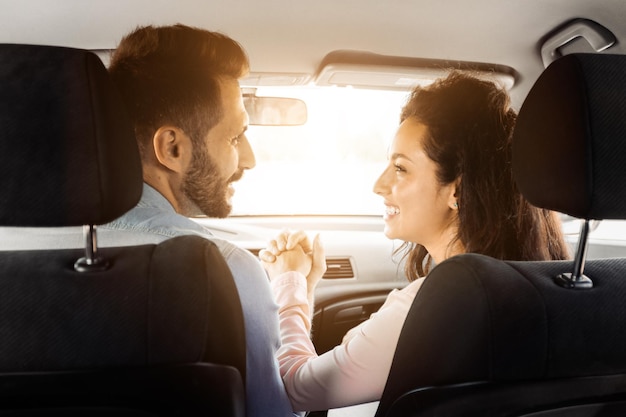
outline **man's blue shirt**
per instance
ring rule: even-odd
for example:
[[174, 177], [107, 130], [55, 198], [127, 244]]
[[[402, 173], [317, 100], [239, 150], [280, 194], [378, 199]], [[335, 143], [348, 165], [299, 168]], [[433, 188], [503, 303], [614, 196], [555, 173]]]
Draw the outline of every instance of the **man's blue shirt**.
[[227, 241], [217, 238], [199, 224], [188, 218], [177, 213], [167, 199], [152, 187], [144, 183], [141, 200], [133, 209], [114, 221], [98, 228], [106, 242], [106, 246], [114, 245], [107, 235], [107, 230], [124, 231], [123, 235], [114, 234], [124, 241], [118, 244], [156, 243], [175, 236], [194, 234], [202, 236], [215, 242], [231, 270], [240, 298], [243, 309], [247, 350], [246, 407], [248, 417], [293, 416], [292, 409], [281, 379], [275, 354], [280, 344], [278, 317], [278, 308], [273, 299], [266, 274], [257, 258], [246, 250]]

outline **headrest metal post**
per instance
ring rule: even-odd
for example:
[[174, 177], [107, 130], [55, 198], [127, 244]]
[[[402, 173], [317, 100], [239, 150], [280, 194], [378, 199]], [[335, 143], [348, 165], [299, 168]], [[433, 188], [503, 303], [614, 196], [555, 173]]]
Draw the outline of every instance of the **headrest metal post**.
[[585, 262], [588, 245], [589, 224], [589, 220], [585, 220], [581, 223], [581, 227], [579, 235], [579, 240], [575, 260], [573, 276], [572, 279], [579, 280], [583, 275]]
[[110, 266], [109, 262], [102, 258], [97, 256], [97, 233], [95, 225], [83, 225], [83, 230], [85, 241], [85, 257], [78, 259], [74, 265], [74, 269], [78, 272], [94, 272], [107, 270]]
[[573, 273], [566, 273], [559, 275], [554, 279], [557, 284], [565, 288], [576, 289], [587, 289], [593, 287], [593, 282], [588, 277], [584, 275], [584, 269], [588, 244], [588, 237], [590, 226], [589, 220], [585, 219], [582, 223], [581, 226], [578, 245], [574, 262], [574, 268]]

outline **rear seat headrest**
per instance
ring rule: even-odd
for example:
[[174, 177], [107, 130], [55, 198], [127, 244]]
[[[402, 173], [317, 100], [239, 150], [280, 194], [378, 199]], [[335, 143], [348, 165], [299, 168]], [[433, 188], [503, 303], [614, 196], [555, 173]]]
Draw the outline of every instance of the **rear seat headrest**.
[[104, 66], [97, 56], [87, 51], [69, 48], [31, 45], [0, 44], [0, 174], [0, 226], [70, 226], [105, 223], [118, 217], [134, 206], [140, 198], [142, 187], [141, 165], [132, 127], [125, 112], [122, 100], [114, 87]]
[[540, 76], [530, 91], [520, 110], [513, 136], [513, 172], [520, 190], [532, 204], [583, 219], [626, 219], [626, 56], [601, 54], [571, 54], [563, 57], [552, 63]]

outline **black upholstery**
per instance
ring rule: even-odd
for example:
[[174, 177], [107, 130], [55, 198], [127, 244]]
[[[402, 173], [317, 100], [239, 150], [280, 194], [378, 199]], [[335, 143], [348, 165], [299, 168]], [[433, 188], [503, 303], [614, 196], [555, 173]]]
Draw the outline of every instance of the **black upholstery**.
[[245, 416], [242, 398], [243, 393], [232, 388], [240, 385], [240, 376], [236, 368], [209, 363], [195, 363], [134, 368], [130, 367], [60, 372], [0, 374], [0, 416], [185, 416]]
[[626, 55], [574, 54], [564, 56], [549, 66], [534, 85], [520, 110], [513, 138], [513, 167], [519, 188], [529, 201], [535, 205], [564, 213], [578, 218], [593, 219], [626, 219], [626, 194], [623, 190], [626, 182], [626, 165], [623, 160], [626, 153], [626, 73]]
[[[103, 414], [244, 416], [245, 407], [244, 392], [246, 360], [243, 314], [231, 272], [215, 244], [199, 236], [181, 236], [153, 245], [99, 249], [98, 256], [106, 260], [105, 268], [76, 270], [75, 261], [84, 254], [86, 249], [9, 251], [0, 252], [0, 415]], [[137, 147], [121, 101], [102, 63], [90, 52], [68, 48], [24, 45], [0, 45], [0, 139], [4, 152], [0, 153], [0, 226], [57, 226], [96, 225], [115, 219], [134, 206], [141, 196], [142, 174]]]
[[398, 399], [394, 404], [390, 415], [407, 417], [466, 416], [582, 417], [587, 416], [607, 417], [612, 416], [623, 416], [626, 405], [626, 395], [623, 388], [626, 383], [626, 374], [616, 374], [597, 377], [585, 377], [506, 383], [482, 382], [450, 385], [439, 387], [429, 387], [412, 391]]
[[0, 188], [4, 196], [0, 209], [0, 226], [77, 226], [89, 224], [103, 224], [118, 217], [137, 203], [141, 195], [141, 167], [132, 128], [106, 70], [98, 57], [85, 51], [67, 48], [3, 44], [0, 49], [0, 133], [4, 151], [0, 156]]
[[[446, 260], [432, 270], [415, 298], [403, 328], [387, 382], [376, 416], [609, 416], [626, 414], [626, 258], [583, 261], [585, 274], [594, 284], [588, 289], [564, 288], [556, 283], [555, 276], [573, 271], [574, 261], [522, 262], [502, 261], [475, 254], [465, 254]], [[533, 204], [588, 219], [626, 218], [626, 167], [621, 161], [626, 150], [626, 57], [605, 55], [568, 55], [553, 63], [539, 78], [520, 110], [513, 140], [514, 174], [521, 190]]]
[[102, 256], [114, 262], [107, 271], [84, 274], [74, 271], [73, 262], [82, 255], [82, 250], [0, 252], [0, 371], [40, 371], [177, 362], [198, 362], [204, 359], [235, 366], [245, 376], [245, 353], [240, 344], [244, 342], [243, 326], [234, 326], [241, 317], [240, 306], [233, 281], [228, 279], [230, 271], [213, 243], [197, 236], [181, 236], [156, 245], [101, 249]]
[[[621, 390], [626, 390], [626, 314], [623, 303], [626, 294], [626, 259], [588, 261], [584, 273], [594, 281], [594, 288], [586, 291], [574, 291], [555, 285], [552, 277], [571, 268], [571, 262], [505, 262], [474, 254], [467, 254], [449, 259], [436, 267], [420, 289], [407, 318], [398, 346], [378, 415], [405, 416], [407, 411], [397, 404], [386, 414], [393, 402], [410, 391], [415, 415], [421, 415], [431, 407], [443, 407], [451, 395], [441, 388], [443, 404], [430, 404], [426, 387], [439, 387], [474, 382], [498, 382], [497, 389], [504, 389], [509, 384], [517, 383], [514, 398], [519, 398], [523, 386], [519, 382], [546, 381], [575, 377], [622, 374]], [[510, 415], [486, 413], [492, 407], [501, 407], [500, 403], [473, 400], [474, 413], [470, 414], [466, 404], [462, 403], [449, 415]], [[554, 393], [543, 389], [531, 403], [515, 404], [515, 411], [532, 409], [555, 401]], [[613, 395], [615, 388], [611, 386], [605, 395]]]

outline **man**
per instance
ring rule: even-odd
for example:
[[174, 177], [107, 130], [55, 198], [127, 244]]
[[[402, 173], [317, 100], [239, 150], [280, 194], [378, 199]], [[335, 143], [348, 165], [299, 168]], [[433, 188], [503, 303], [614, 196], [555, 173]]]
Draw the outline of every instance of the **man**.
[[248, 57], [238, 43], [224, 35], [181, 25], [160, 27], [147, 26], [137, 29], [122, 39], [112, 58], [109, 70], [125, 101], [133, 124], [142, 160], [144, 183], [143, 195], [137, 206], [122, 217], [100, 228], [103, 232], [107, 230], [124, 231], [129, 235], [129, 243], [151, 234], [156, 241], [183, 234], [198, 234], [215, 241], [232, 271], [244, 311], [247, 351], [246, 395], [248, 416], [278, 416], [293, 415], [279, 374], [275, 353], [280, 344], [277, 307], [272, 298], [267, 278], [258, 260], [248, 252], [228, 242], [218, 239], [187, 216], [205, 215], [212, 217], [226, 217], [231, 209], [232, 183], [240, 178], [245, 170], [255, 167], [255, 158], [245, 134], [248, 122], [238, 81], [248, 70]]

